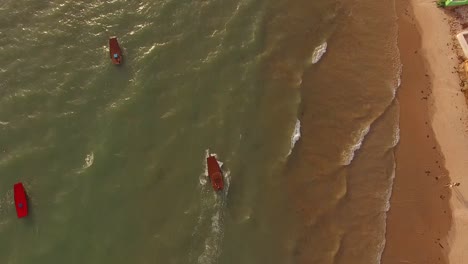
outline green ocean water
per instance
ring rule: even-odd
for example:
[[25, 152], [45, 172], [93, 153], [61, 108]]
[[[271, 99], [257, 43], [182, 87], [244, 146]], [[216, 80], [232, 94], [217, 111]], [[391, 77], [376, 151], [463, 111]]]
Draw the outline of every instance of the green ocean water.
[[[265, 59], [263, 24], [266, 9], [264, 1], [55, 1], [51, 2], [25, 1], [3, 1], [0, 6], [0, 150], [0, 263], [258, 263], [268, 260], [280, 261], [280, 252], [271, 255], [272, 250], [280, 248], [281, 226], [270, 218], [285, 209], [285, 196], [274, 195], [282, 181], [278, 174], [288, 154], [298, 106], [298, 92], [269, 88], [262, 82], [260, 65]], [[221, 194], [214, 194], [204, 175], [206, 149], [217, 154], [225, 172], [226, 190]], [[24, 182], [30, 201], [30, 216], [26, 219], [16, 219], [11, 186], [18, 181]], [[124, 51], [124, 65], [113, 66], [108, 56], [107, 41], [113, 35], [117, 36]]]
[[[393, 24], [395, 17], [392, 2], [365, 4], [360, 1], [295, 1], [243, 0], [59, 1], [5, 0], [0, 3], [0, 263], [16, 264], [69, 263], [185, 263], [214, 264], [359, 263], [378, 262], [384, 244], [385, 218], [395, 165], [392, 150], [398, 140], [398, 107], [394, 100], [398, 74]], [[214, 153], [223, 164], [225, 191], [215, 194], [206, 178], [205, 158], [208, 152]], [[15, 182], [23, 182], [29, 197], [30, 215], [25, 219], [16, 219], [12, 189]], [[107, 44], [110, 36], [117, 36], [124, 53], [124, 65], [116, 66], [110, 62]]]

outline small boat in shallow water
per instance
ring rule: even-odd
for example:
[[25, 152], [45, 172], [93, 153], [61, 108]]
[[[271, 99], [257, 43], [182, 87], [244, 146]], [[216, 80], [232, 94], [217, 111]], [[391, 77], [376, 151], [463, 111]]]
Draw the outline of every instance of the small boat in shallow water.
[[28, 214], [28, 208], [26, 192], [22, 183], [16, 183], [14, 186], [14, 198], [17, 215], [18, 218], [22, 218], [27, 216]]
[[215, 156], [210, 156], [207, 157], [207, 159], [208, 175], [212, 184], [213, 188], [215, 191], [219, 191], [223, 190], [224, 186], [223, 178], [221, 169], [219, 164]]
[[120, 47], [116, 37], [110, 37], [109, 40], [109, 50], [111, 59], [114, 64], [118, 65], [122, 63], [123, 59], [122, 55], [122, 51]]

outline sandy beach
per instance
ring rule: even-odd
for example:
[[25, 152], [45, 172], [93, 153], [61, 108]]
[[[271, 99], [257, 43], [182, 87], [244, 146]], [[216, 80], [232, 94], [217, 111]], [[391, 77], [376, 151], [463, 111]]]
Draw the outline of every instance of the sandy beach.
[[[465, 263], [467, 227], [464, 223], [468, 216], [465, 198], [468, 193], [468, 184], [463, 176], [468, 170], [466, 159], [468, 155], [467, 120], [467, 108], [464, 96], [460, 89], [460, 81], [457, 73], [458, 61], [450, 31], [449, 17], [443, 9], [437, 8], [434, 2], [429, 0], [416, 0], [408, 2], [396, 1], [399, 17], [399, 47], [403, 66], [402, 81], [397, 97], [400, 103], [400, 142], [396, 151], [397, 163], [396, 174], [387, 225], [387, 242], [381, 263]], [[451, 183], [460, 183], [459, 186], [447, 187]]]

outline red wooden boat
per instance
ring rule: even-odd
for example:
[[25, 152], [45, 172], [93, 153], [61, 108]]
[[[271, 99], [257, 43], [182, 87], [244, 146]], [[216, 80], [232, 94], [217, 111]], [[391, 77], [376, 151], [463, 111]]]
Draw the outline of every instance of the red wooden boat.
[[213, 188], [215, 191], [219, 191], [223, 189], [224, 187], [222, 172], [218, 162], [215, 156], [209, 156], [207, 159], [208, 175], [211, 181]]
[[16, 183], [14, 186], [14, 195], [15, 205], [18, 219], [19, 218], [26, 217], [28, 214], [28, 207], [26, 193], [24, 187], [22, 183]]
[[110, 37], [109, 40], [109, 50], [111, 59], [113, 63], [117, 65], [121, 64], [123, 59], [122, 55], [122, 51], [119, 45], [116, 37]]

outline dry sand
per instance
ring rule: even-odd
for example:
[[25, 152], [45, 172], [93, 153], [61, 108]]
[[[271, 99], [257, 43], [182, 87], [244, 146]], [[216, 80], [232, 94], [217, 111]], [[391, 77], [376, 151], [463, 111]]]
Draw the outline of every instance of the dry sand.
[[[457, 56], [452, 49], [452, 38], [448, 21], [450, 19], [442, 9], [437, 8], [433, 0], [411, 0], [409, 5], [403, 0], [398, 0], [399, 22], [400, 27], [399, 44], [403, 66], [402, 85], [398, 94], [398, 98], [401, 104], [401, 140], [397, 150], [397, 169], [387, 228], [387, 243], [382, 263], [468, 263], [468, 199], [468, 183], [464, 174], [468, 174], [467, 106], [463, 95], [460, 91], [460, 82], [457, 72], [458, 63]], [[460, 186], [445, 187], [451, 182], [459, 182]]]

